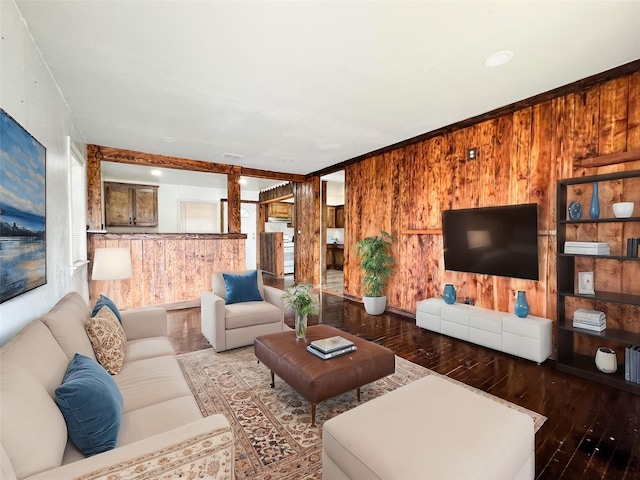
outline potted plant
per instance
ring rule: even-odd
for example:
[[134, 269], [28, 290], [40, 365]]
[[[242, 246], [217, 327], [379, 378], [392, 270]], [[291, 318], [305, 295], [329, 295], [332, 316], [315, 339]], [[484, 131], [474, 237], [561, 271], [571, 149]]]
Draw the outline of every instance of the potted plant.
[[360, 267], [364, 272], [363, 284], [364, 288], [364, 295], [363, 300], [366, 312], [372, 315], [378, 315], [384, 312], [386, 305], [386, 296], [382, 295], [382, 291], [386, 284], [387, 280], [392, 273], [392, 268], [394, 264], [394, 260], [391, 254], [390, 249], [393, 238], [389, 233], [382, 231], [380, 235], [364, 238], [356, 243], [356, 253], [360, 258]]
[[318, 313], [318, 305], [315, 299], [311, 294], [313, 289], [312, 285], [302, 283], [288, 287], [283, 295], [286, 306], [294, 310], [296, 314], [295, 319], [295, 329], [297, 338], [303, 338], [306, 336], [307, 324], [307, 318], [309, 314], [314, 314]]

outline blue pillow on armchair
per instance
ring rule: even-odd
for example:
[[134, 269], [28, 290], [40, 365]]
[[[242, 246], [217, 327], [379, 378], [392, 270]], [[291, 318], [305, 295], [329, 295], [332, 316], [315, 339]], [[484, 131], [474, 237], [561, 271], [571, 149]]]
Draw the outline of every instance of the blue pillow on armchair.
[[256, 301], [262, 301], [263, 299], [259, 293], [258, 286], [257, 270], [256, 270], [243, 274], [235, 274], [223, 273], [223, 278], [225, 282], [226, 290], [225, 304], [229, 304]]

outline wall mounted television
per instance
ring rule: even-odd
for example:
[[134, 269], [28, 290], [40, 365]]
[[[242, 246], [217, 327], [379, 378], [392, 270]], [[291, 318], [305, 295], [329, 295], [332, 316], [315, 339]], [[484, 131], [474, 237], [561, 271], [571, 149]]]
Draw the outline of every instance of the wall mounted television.
[[445, 269], [456, 271], [534, 280], [539, 280], [538, 257], [538, 222], [537, 203], [467, 209], [447, 210], [442, 212], [444, 256]]

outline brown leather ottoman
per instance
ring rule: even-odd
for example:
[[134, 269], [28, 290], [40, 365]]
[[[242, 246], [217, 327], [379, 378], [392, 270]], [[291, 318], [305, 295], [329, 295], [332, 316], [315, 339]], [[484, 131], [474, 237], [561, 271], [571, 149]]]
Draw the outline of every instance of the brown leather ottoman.
[[[395, 354], [387, 348], [326, 325], [316, 325], [308, 328], [306, 339], [296, 339], [294, 331], [278, 333], [257, 337], [254, 341], [254, 351], [257, 358], [271, 370], [271, 387], [275, 386], [274, 374], [280, 377], [297, 392], [311, 403], [312, 426], [315, 426], [316, 405], [320, 402], [356, 388], [358, 401], [360, 400], [360, 387], [395, 372]], [[327, 360], [322, 360], [306, 350], [307, 345], [312, 341], [331, 337], [337, 335], [350, 340], [358, 347], [355, 352]]]

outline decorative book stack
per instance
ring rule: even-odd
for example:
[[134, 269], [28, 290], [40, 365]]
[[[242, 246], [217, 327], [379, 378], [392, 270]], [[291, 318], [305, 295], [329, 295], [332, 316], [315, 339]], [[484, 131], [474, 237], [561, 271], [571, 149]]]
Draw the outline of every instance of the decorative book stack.
[[625, 380], [635, 383], [640, 383], [640, 346], [636, 345], [630, 345], [625, 348]]
[[340, 336], [335, 336], [324, 339], [312, 341], [307, 347], [308, 351], [324, 360], [325, 360], [347, 354], [357, 350], [357, 348], [352, 341], [346, 339]]
[[565, 241], [564, 252], [566, 254], [596, 255], [610, 255], [610, 248], [607, 242], [589, 242], [569, 241]]
[[579, 328], [595, 331], [603, 331], [606, 327], [606, 318], [604, 312], [593, 310], [584, 309], [580, 308], [575, 311], [573, 319], [573, 326]]

